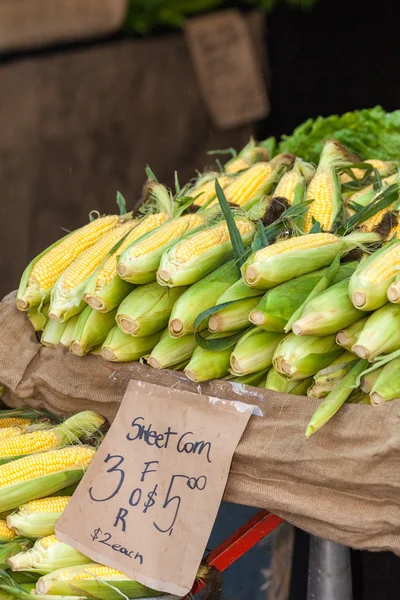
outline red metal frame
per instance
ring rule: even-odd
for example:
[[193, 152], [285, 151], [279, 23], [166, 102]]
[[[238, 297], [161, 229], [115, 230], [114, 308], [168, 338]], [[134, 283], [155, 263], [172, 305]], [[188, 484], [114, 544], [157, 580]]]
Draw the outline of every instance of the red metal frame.
[[[265, 510], [261, 510], [251, 519], [231, 536], [210, 552], [207, 557], [207, 564], [216, 568], [222, 572], [266, 536], [279, 526], [284, 520]], [[191, 591], [191, 594], [196, 594], [203, 588], [206, 582], [200, 581], [196, 581]], [[184, 600], [188, 600], [190, 596], [186, 596]]]

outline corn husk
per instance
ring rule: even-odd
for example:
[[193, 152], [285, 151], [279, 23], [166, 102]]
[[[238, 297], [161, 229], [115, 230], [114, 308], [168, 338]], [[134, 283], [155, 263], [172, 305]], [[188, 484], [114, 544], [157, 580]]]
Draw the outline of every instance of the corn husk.
[[233, 385], [235, 384], [248, 385], [256, 387], [264, 387], [265, 380], [266, 376], [270, 369], [269, 367], [261, 371], [240, 376], [230, 376], [227, 378]]
[[7, 560], [11, 557], [21, 552], [25, 552], [27, 550], [31, 547], [33, 543], [29, 540], [19, 537], [18, 537], [8, 542], [0, 544], [0, 569], [4, 570], [8, 568]]
[[[291, 280], [276, 287], [268, 291], [260, 300], [259, 304], [250, 312], [249, 319], [252, 323], [268, 331], [272, 331], [283, 332], [286, 325], [295, 312], [303, 303], [324, 275], [327, 273], [328, 269], [322, 269]], [[346, 278], [349, 277], [356, 267], [357, 262], [351, 262], [341, 265], [332, 281], [332, 285], [335, 285]]]
[[358, 338], [368, 319], [368, 316], [354, 323], [348, 327], [338, 332], [336, 338], [336, 343], [341, 346], [346, 350], [350, 351], [353, 345], [356, 344]]
[[50, 347], [57, 347], [60, 343], [61, 338], [67, 326], [67, 322], [61, 323], [55, 321], [47, 320], [40, 339], [41, 343], [45, 346]]
[[37, 538], [47, 536], [53, 534], [55, 526], [62, 514], [62, 512], [42, 512], [29, 510], [29, 505], [23, 505], [19, 507], [18, 511], [8, 516], [7, 521], [8, 526], [16, 531], [21, 536], [28, 538]]
[[123, 300], [116, 313], [116, 320], [118, 325], [123, 332], [129, 335], [140, 337], [151, 335], [160, 331], [166, 327], [173, 307], [178, 298], [186, 291], [187, 287], [178, 287], [170, 289], [165, 287], [160, 286], [157, 282], [153, 282], [138, 287], [134, 290]]
[[125, 334], [116, 325], [109, 333], [102, 347], [102, 357], [108, 361], [119, 362], [124, 362], [137, 361], [150, 353], [159, 341], [162, 333], [162, 331], [149, 336], [141, 337], [135, 337]]
[[285, 393], [299, 395], [306, 395], [308, 389], [312, 382], [312, 378], [308, 378], [302, 381], [297, 381], [289, 379], [277, 371], [272, 367], [269, 371], [265, 383], [265, 389], [281, 393]]
[[366, 358], [371, 362], [381, 355], [388, 354], [400, 349], [400, 305], [388, 303], [370, 315], [356, 342], [353, 346], [351, 350], [361, 358]]
[[378, 374], [377, 378], [370, 392], [371, 404], [376, 405], [380, 404], [399, 398], [400, 396], [400, 358], [394, 358], [382, 368], [370, 374], [374, 375]]
[[101, 313], [88, 306], [80, 314], [73, 333], [73, 338], [70, 345], [70, 351], [77, 356], [83, 356], [104, 342], [109, 332], [115, 325], [116, 310], [108, 313]]
[[360, 389], [366, 394], [370, 394], [371, 391], [379, 376], [383, 369], [383, 367], [380, 367], [371, 372], [367, 373], [361, 377], [360, 384]]
[[211, 333], [224, 332], [236, 332], [249, 326], [249, 313], [258, 305], [259, 299], [258, 297], [254, 297], [237, 301], [232, 304], [221, 309], [210, 316], [208, 322], [208, 329]]
[[27, 315], [33, 327], [36, 332], [43, 331], [44, 328], [47, 322], [49, 308], [49, 304], [45, 304], [45, 305], [41, 307], [39, 306], [35, 306], [27, 311]]
[[235, 347], [230, 357], [231, 371], [233, 375], [239, 376], [257, 372], [265, 369], [271, 366], [274, 353], [279, 343], [284, 338], [282, 334], [270, 332], [266, 332], [259, 328], [253, 327], [240, 338]]
[[318, 337], [314, 336], [298, 336], [290, 334], [282, 340], [275, 351], [273, 359], [273, 366], [278, 372], [294, 380], [302, 380], [310, 377], [333, 362], [344, 351], [335, 344], [335, 336]]
[[[191, 286], [180, 297], [176, 302], [172, 310], [169, 322], [169, 330], [172, 337], [180, 337], [194, 333], [194, 322], [198, 315], [203, 311], [214, 306], [219, 297], [234, 283], [240, 278], [234, 261], [230, 261]], [[206, 320], [199, 331], [204, 330], [207, 326]]]
[[292, 325], [292, 331], [297, 335], [310, 335], [323, 336], [335, 333], [363, 318], [364, 312], [355, 308], [348, 295], [348, 288], [349, 278], [344, 280], [325, 290], [309, 301], [303, 309], [301, 317]]
[[358, 360], [358, 357], [349, 352], [345, 352], [335, 360], [327, 367], [317, 372], [314, 376], [314, 383], [308, 390], [307, 395], [316, 398], [325, 398], [333, 389], [336, 384], [348, 373]]
[[197, 346], [194, 335], [190, 335], [177, 338], [173, 338], [169, 335], [169, 331], [167, 329], [162, 335], [160, 340], [152, 350], [147, 362], [151, 367], [159, 369], [170, 369], [179, 365], [183, 364], [186, 366]]
[[80, 315], [77, 315], [66, 321], [66, 326], [62, 335], [60, 339], [60, 344], [69, 350], [70, 345], [73, 340], [74, 331]]
[[66, 544], [55, 539], [55, 535], [53, 534], [37, 540], [33, 547], [29, 550], [10, 557], [7, 562], [12, 571], [21, 572], [19, 571], [38, 573], [44, 575], [61, 568], [65, 568], [90, 563], [90, 559], [77, 550]]
[[[186, 376], [192, 381], [197, 382], [201, 382], [213, 379], [222, 378], [229, 373], [230, 358], [233, 348], [229, 348], [221, 351], [210, 350], [197, 347], [194, 351], [190, 361], [184, 371]], [[207, 337], [218, 338], [218, 334], [215, 334]]]
[[396, 276], [394, 281], [391, 284], [388, 289], [387, 293], [387, 297], [389, 301], [396, 304], [400, 303], [400, 271]]

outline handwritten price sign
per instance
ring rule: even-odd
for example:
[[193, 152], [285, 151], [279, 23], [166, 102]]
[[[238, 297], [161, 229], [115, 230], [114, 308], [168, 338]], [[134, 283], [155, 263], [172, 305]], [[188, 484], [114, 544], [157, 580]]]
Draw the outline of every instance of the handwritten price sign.
[[57, 538], [75, 547], [95, 561], [120, 570], [130, 577], [151, 588], [182, 596], [191, 589], [209, 537], [224, 491], [233, 454], [252, 412], [251, 405], [238, 411], [238, 403], [219, 401], [188, 392], [131, 380], [116, 418], [102, 445], [57, 526]]

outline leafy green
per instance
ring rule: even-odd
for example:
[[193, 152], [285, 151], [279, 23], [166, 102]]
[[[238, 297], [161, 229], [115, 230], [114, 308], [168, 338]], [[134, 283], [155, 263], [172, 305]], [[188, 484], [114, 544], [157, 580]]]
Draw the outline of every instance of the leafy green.
[[328, 117], [318, 117], [314, 120], [309, 119], [295, 129], [291, 135], [282, 137], [278, 151], [293, 153], [310, 162], [317, 163], [325, 140], [329, 138], [335, 138], [342, 142], [345, 146], [365, 159], [400, 160], [400, 110], [388, 113], [380, 106], [368, 109], [358, 110], [340, 115], [332, 115]]

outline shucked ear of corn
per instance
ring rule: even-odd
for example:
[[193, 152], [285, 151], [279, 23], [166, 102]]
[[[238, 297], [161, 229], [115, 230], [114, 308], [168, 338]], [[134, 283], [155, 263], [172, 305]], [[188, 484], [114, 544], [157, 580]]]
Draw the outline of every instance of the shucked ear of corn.
[[17, 308], [25, 311], [44, 302], [49, 298], [51, 290], [62, 273], [86, 250], [93, 245], [104, 235], [111, 230], [116, 228], [121, 222], [121, 218], [115, 215], [99, 218], [69, 234], [45, 250], [32, 261], [25, 270], [23, 274], [17, 296]]
[[224, 168], [224, 173], [236, 173], [246, 168], [255, 163], [262, 161], [268, 161], [270, 157], [268, 149], [262, 144], [257, 144], [252, 137], [247, 145], [235, 156], [225, 163]]
[[274, 198], [282, 198], [290, 205], [295, 205], [300, 203], [305, 199], [307, 186], [316, 171], [311, 164], [307, 163], [297, 157], [295, 163], [292, 169], [284, 174], [278, 183], [273, 194]]
[[193, 198], [193, 206], [198, 208], [203, 207], [207, 208], [216, 197], [215, 183], [217, 179], [222, 189], [225, 189], [232, 181], [232, 179], [226, 175], [222, 175], [217, 173], [208, 173], [199, 177], [199, 178], [193, 187], [192, 187], [184, 194], [189, 198]]
[[37, 538], [53, 534], [55, 526], [69, 502], [71, 496], [54, 496], [29, 502], [20, 506], [17, 512], [12, 514], [7, 517], [7, 525], [18, 533], [18, 535], [30, 538]]

